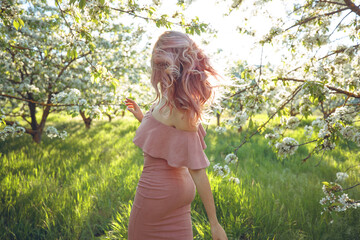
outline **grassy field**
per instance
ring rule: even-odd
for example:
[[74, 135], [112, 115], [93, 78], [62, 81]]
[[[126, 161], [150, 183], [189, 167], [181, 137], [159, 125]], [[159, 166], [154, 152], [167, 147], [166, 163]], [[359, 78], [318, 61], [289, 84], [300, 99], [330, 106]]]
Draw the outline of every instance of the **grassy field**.
[[[48, 123], [54, 123], [59, 130], [67, 130], [70, 136], [65, 140], [52, 140], [44, 136], [41, 145], [34, 144], [29, 136], [13, 139], [0, 143], [0, 198], [0, 239], [126, 239], [128, 219], [138, 180], [142, 170], [143, 157], [140, 149], [131, 142], [139, 123], [132, 118], [127, 117], [109, 122], [103, 120], [95, 122], [90, 130], [86, 130], [82, 122], [59, 115], [52, 115]], [[231, 239], [360, 239], [360, 209], [347, 211], [338, 215], [332, 224], [322, 221], [320, 213], [322, 208], [318, 201], [323, 197], [321, 181], [334, 181], [336, 172], [343, 171], [349, 167], [359, 163], [360, 156], [359, 149], [349, 142], [341, 142], [337, 149], [325, 155], [318, 167], [320, 156], [314, 156], [305, 163], [301, 163], [301, 159], [307, 156], [308, 151], [307, 147], [300, 147], [298, 155], [281, 161], [277, 158], [262, 136], [256, 136], [238, 151], [239, 163], [237, 170], [232, 165], [233, 175], [240, 179], [241, 184], [237, 185], [214, 175], [212, 169], [214, 164], [223, 162], [224, 157], [240, 143], [241, 135], [234, 130], [229, 130], [221, 135], [216, 133], [212, 124], [207, 130], [206, 142], [208, 147], [205, 151], [211, 162], [208, 172], [212, 187], [219, 219]], [[194, 239], [211, 239], [209, 227], [204, 209], [198, 194], [192, 205]], [[348, 186], [360, 182], [359, 168], [354, 168], [344, 186]], [[359, 187], [348, 191], [350, 196], [360, 199]], [[301, 129], [292, 133], [299, 140], [303, 134]]]

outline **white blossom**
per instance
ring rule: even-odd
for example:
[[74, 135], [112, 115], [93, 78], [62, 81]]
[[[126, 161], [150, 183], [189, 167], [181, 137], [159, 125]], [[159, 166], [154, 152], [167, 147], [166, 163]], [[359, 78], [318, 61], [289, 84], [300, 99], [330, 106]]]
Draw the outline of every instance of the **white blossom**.
[[245, 112], [238, 112], [235, 114], [234, 121], [238, 126], [243, 126], [246, 122], [248, 118], [248, 114], [244, 111]]
[[230, 182], [237, 184], [240, 184], [240, 180], [238, 178], [234, 177], [230, 177], [229, 179], [229, 183]]
[[105, 97], [104, 98], [105, 101], [107, 101], [111, 102], [115, 100], [115, 96], [113, 92], [109, 92], [111, 93], [106, 93]]
[[59, 137], [58, 136], [59, 134], [57, 129], [55, 127], [51, 126], [49, 126], [48, 128], [47, 126], [46, 132], [47, 136], [51, 138]]
[[304, 134], [307, 139], [311, 138], [313, 133], [313, 127], [308, 125], [307, 124], [304, 128], [305, 131]]
[[336, 144], [327, 138], [325, 139], [324, 140], [324, 141], [322, 145], [323, 145], [324, 150], [331, 150], [335, 148], [336, 146]]
[[215, 129], [216, 132], [220, 134], [224, 133], [224, 131], [225, 133], [227, 129], [225, 128], [227, 127], [223, 127], [217, 126]]
[[353, 140], [360, 148], [360, 132], [357, 132], [355, 135], [354, 133]]
[[340, 131], [344, 138], [349, 139], [347, 140], [352, 140], [354, 136], [355, 132], [355, 127], [351, 126], [345, 126], [345, 127], [340, 130]]
[[224, 178], [225, 177], [230, 173], [230, 170], [228, 166], [227, 165], [221, 166], [219, 163], [213, 166], [213, 167], [215, 174]]
[[342, 182], [343, 181], [349, 177], [347, 173], [343, 172], [338, 172], [337, 174], [336, 172], [336, 177], [337, 177], [336, 181], [338, 182]]
[[321, 138], [329, 137], [331, 134], [331, 132], [329, 131], [327, 126], [323, 126], [325, 127], [321, 129], [320, 130], [318, 134], [318, 137]]
[[334, 113], [331, 114], [331, 118], [335, 120], [340, 120], [347, 124], [352, 122], [355, 116], [352, 110], [348, 107], [340, 107], [336, 109]]
[[89, 114], [90, 118], [94, 118], [92, 119], [99, 117], [103, 116], [102, 115], [102, 113], [98, 106], [94, 105], [96, 106], [90, 106], [90, 110], [91, 110]]
[[17, 126], [17, 122], [12, 125], [5, 126], [3, 130], [1, 131], [0, 132], [0, 137], [2, 141], [6, 141], [4, 140], [9, 136], [13, 137], [17, 137], [21, 136], [25, 133], [26, 129], [25, 128], [21, 126]]
[[294, 129], [298, 126], [300, 122], [298, 118], [293, 116], [289, 117], [286, 121], [286, 127], [290, 129]]
[[321, 128], [325, 125], [326, 122], [321, 118], [318, 118], [312, 122], [312, 126], [314, 127]]
[[231, 153], [229, 154], [225, 157], [225, 162], [228, 164], [232, 163], [236, 163], [238, 160], [238, 158], [235, 154]]
[[60, 133], [58, 131], [54, 126], [49, 126], [48, 128], [47, 126], [46, 132], [45, 130], [47, 136], [51, 138], [55, 138], [58, 137], [64, 140], [67, 136], [67, 132], [65, 131], [64, 131]]
[[87, 100], [85, 99], [80, 99], [78, 103], [80, 105], [78, 106], [83, 106], [87, 104]]
[[294, 139], [289, 137], [285, 137], [282, 142], [277, 142], [275, 145], [275, 147], [278, 151], [278, 155], [282, 157], [286, 157], [289, 155], [293, 155], [296, 151], [298, 147], [298, 142]]

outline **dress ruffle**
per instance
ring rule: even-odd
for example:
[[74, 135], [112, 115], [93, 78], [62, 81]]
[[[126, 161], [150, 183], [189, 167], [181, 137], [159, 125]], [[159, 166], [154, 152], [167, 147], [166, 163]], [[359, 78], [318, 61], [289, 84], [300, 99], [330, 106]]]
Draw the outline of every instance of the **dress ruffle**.
[[165, 159], [170, 167], [186, 167], [190, 169], [200, 169], [208, 167], [210, 163], [204, 151], [207, 147], [204, 138], [206, 136], [206, 132], [201, 123], [200, 123], [196, 132], [180, 130], [162, 123], [154, 118], [149, 110], [144, 116], [141, 123], [136, 132], [133, 142], [143, 150], [143, 152], [155, 158]]

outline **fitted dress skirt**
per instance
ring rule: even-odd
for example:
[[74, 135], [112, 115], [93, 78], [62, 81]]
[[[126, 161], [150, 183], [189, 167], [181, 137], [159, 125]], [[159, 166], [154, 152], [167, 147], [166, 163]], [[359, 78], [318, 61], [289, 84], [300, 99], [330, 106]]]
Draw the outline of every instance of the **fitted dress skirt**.
[[163, 239], [169, 240], [173, 239], [180, 240], [192, 240], [193, 236], [191, 218], [191, 203], [195, 196], [195, 186], [187, 168], [175, 168], [168, 165], [166, 160], [154, 158], [144, 153], [144, 166], [142, 174], [139, 181], [129, 221], [128, 236], [128, 240], [159, 240]]

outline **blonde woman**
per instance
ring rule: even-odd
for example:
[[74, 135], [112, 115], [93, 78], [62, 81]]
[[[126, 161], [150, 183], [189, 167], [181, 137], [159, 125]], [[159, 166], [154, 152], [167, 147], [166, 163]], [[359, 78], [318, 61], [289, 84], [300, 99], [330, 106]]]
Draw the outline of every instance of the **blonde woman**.
[[144, 165], [142, 174], [140, 178], [130, 216], [128, 230], [128, 240], [189, 240], [193, 239], [192, 225], [190, 211], [191, 203], [195, 197], [196, 189], [205, 207], [211, 227], [212, 239], [217, 240], [223, 240], [227, 239], [226, 233], [218, 222], [212, 193], [207, 175], [205, 170], [210, 164], [203, 150], [207, 147], [204, 141], [206, 133], [200, 122], [204, 105], [213, 95], [213, 87], [208, 80], [209, 75], [216, 77], [217, 73], [211, 66], [207, 57], [187, 35], [179, 32], [167, 31], [160, 36], [154, 47], [151, 60], [152, 71], [151, 82], [157, 94], [157, 103], [151, 106], [150, 110], [144, 115], [135, 101], [127, 98], [125, 102], [128, 109], [141, 123], [132, 141], [144, 151]]

